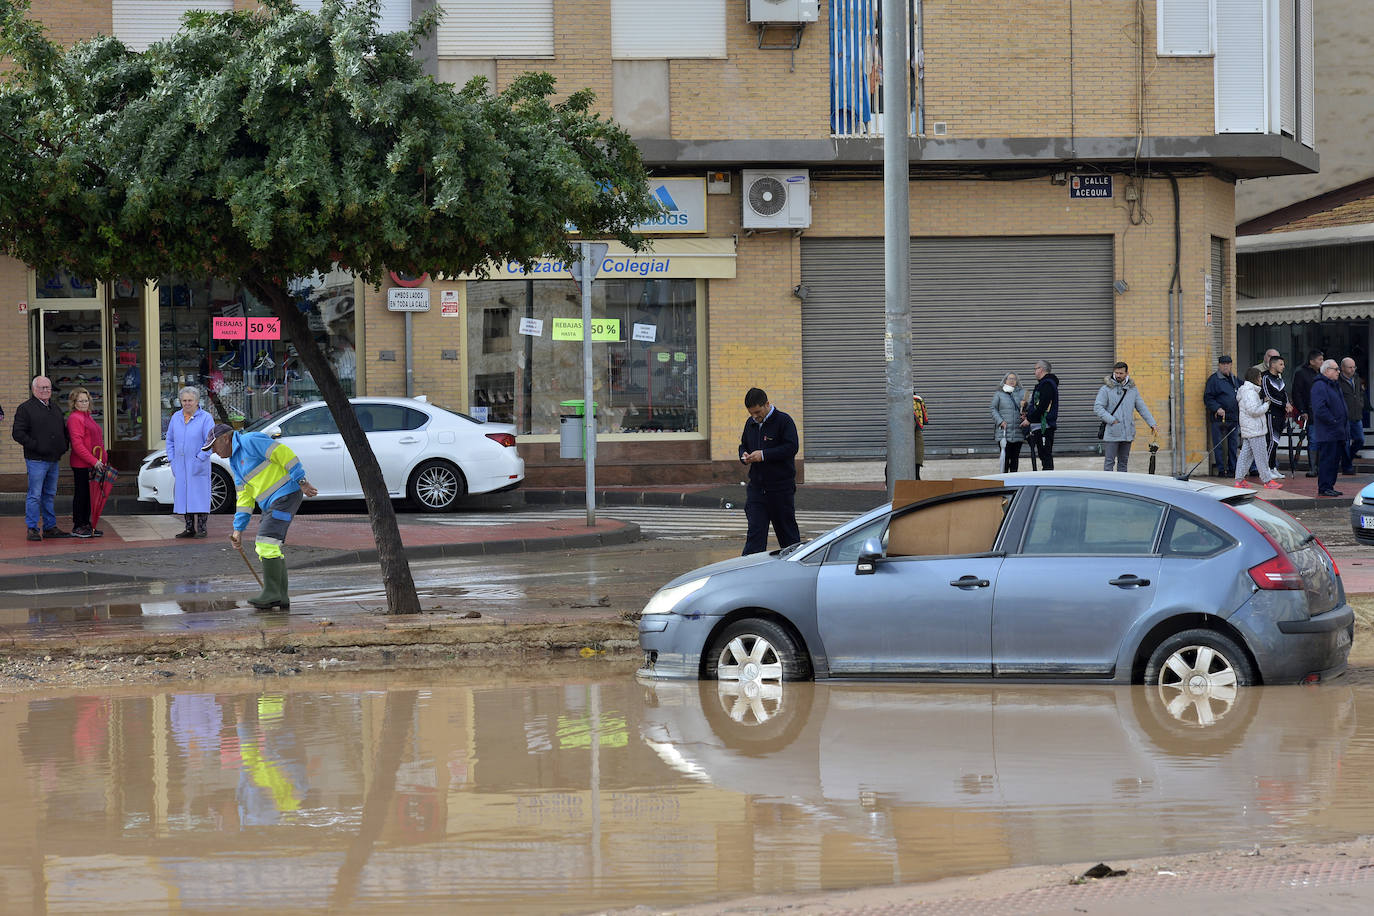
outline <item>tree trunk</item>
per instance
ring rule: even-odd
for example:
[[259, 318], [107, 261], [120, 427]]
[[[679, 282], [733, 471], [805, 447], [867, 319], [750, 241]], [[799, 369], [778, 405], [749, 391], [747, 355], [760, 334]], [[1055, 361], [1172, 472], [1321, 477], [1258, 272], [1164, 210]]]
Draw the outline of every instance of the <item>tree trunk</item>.
[[376, 457], [332, 366], [316, 344], [305, 315], [298, 309], [293, 298], [284, 286], [255, 271], [243, 278], [246, 285], [280, 320], [287, 339], [294, 345], [303, 365], [316, 384], [335, 421], [358, 474], [378, 549], [388, 614], [417, 614], [421, 611], [412, 575], [401, 539], [394, 510]]

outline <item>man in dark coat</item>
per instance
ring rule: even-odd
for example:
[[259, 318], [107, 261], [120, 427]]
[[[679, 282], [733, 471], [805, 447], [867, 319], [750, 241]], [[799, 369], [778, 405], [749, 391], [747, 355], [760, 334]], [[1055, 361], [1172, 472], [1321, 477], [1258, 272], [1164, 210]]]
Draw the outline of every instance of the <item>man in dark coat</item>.
[[1218, 360], [1217, 372], [1208, 378], [1204, 392], [1204, 401], [1210, 419], [1212, 448], [1211, 454], [1219, 476], [1231, 479], [1238, 477], [1236, 465], [1239, 442], [1237, 391], [1241, 385], [1233, 371], [1233, 359], [1228, 355], [1222, 355]]
[[[1311, 389], [1316, 379], [1320, 377], [1320, 367], [1325, 358], [1323, 351], [1316, 349], [1308, 351], [1306, 364], [1295, 371], [1292, 383], [1292, 402], [1300, 427], [1306, 429], [1311, 417]], [[1308, 442], [1308, 477], [1316, 477], [1316, 456], [1309, 433]]]
[[1364, 447], [1364, 438], [1363, 415], [1366, 389], [1363, 380], [1358, 376], [1356, 363], [1352, 357], [1345, 357], [1340, 364], [1340, 374], [1338, 381], [1346, 407], [1348, 426], [1345, 438], [1346, 448], [1342, 458], [1341, 473], [1349, 475], [1356, 474], [1353, 463], [1359, 450]]
[[767, 551], [768, 526], [771, 522], [780, 547], [788, 547], [801, 541], [794, 506], [796, 485], [795, 456], [799, 450], [799, 435], [792, 417], [771, 406], [765, 391], [752, 387], [746, 394], [745, 405], [750, 415], [745, 424], [740, 443], [739, 460], [750, 469], [745, 509], [749, 529], [742, 555]]
[[1054, 470], [1053, 443], [1059, 405], [1059, 381], [1048, 360], [1041, 359], [1036, 362], [1034, 372], [1037, 382], [1026, 407], [1026, 419], [1022, 421], [1022, 426], [1027, 428], [1027, 438], [1035, 454], [1039, 456], [1041, 470]]
[[1328, 359], [1321, 365], [1321, 376], [1314, 382], [1311, 392], [1312, 422], [1310, 434], [1318, 453], [1318, 496], [1337, 497], [1343, 495], [1334, 486], [1344, 450], [1344, 438], [1349, 427], [1344, 399], [1337, 381], [1340, 371], [1335, 361]]
[[31, 384], [32, 396], [16, 409], [11, 435], [23, 448], [28, 484], [25, 507], [28, 541], [71, 537], [69, 533], [61, 531], [56, 524], [55, 503], [60, 457], [70, 448], [64, 414], [60, 406], [53, 401], [51, 380], [41, 375], [34, 378]]

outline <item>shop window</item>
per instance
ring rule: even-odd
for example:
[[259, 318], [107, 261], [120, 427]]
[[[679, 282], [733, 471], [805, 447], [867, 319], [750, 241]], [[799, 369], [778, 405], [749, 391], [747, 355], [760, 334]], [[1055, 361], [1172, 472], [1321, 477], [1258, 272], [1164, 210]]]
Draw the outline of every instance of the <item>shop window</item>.
[[510, 352], [511, 342], [509, 323], [510, 319], [510, 308], [488, 308], [483, 311], [483, 353]]
[[[177, 392], [184, 386], [196, 386], [205, 393], [203, 404], [220, 421], [244, 425], [288, 406], [320, 399], [319, 389], [299, 361], [294, 346], [282, 339], [262, 340], [224, 339], [211, 336], [214, 317], [271, 317], [271, 310], [234, 281], [169, 275], [157, 281], [158, 318], [159, 386], [162, 436], [172, 415], [178, 409]], [[351, 273], [337, 269], [328, 274], [298, 279], [289, 287], [306, 317], [316, 343], [331, 362], [348, 397], [356, 394], [354, 281]]]
[[[598, 430], [605, 433], [699, 432], [698, 281], [694, 279], [598, 279], [592, 286], [592, 317], [595, 330], [593, 387]], [[466, 366], [471, 410], [479, 418], [515, 424], [520, 434], [556, 434], [564, 402], [584, 398], [582, 345], [569, 321], [581, 322], [581, 288], [570, 280], [512, 281], [469, 281], [467, 292], [469, 330]], [[493, 327], [504, 326], [510, 335], [525, 318], [542, 324], [539, 336], [515, 334], [507, 338], [507, 349], [495, 349]]]

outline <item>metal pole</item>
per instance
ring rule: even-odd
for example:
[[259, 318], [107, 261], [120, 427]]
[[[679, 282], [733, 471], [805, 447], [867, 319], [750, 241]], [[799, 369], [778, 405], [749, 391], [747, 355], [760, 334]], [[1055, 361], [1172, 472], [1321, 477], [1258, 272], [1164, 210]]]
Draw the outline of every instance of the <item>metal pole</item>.
[[413, 355], [413, 332], [412, 315], [409, 311], [404, 313], [405, 333], [405, 389], [407, 398], [413, 397], [413, 380], [414, 376]]
[[882, 93], [884, 144], [885, 325], [884, 354], [886, 362], [887, 444], [887, 490], [891, 499], [897, 479], [913, 479], [915, 471], [911, 343], [909, 169], [910, 114], [908, 96], [907, 0], [882, 0]]
[[582, 323], [584, 386], [584, 405], [583, 409], [584, 427], [584, 452], [587, 526], [591, 527], [596, 523], [595, 494], [596, 425], [593, 404], [593, 374], [592, 321], [591, 317], [593, 261], [591, 244], [584, 242], [581, 244], [582, 262], [581, 286], [582, 290]]

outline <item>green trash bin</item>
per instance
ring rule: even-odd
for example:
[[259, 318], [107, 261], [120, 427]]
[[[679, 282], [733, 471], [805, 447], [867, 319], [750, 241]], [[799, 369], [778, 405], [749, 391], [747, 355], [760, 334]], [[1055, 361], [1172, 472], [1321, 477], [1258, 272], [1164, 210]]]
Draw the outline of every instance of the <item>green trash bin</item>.
[[[584, 399], [560, 401], [560, 458], [577, 459], [585, 459]], [[597, 408], [597, 402], [592, 402], [593, 414]]]

